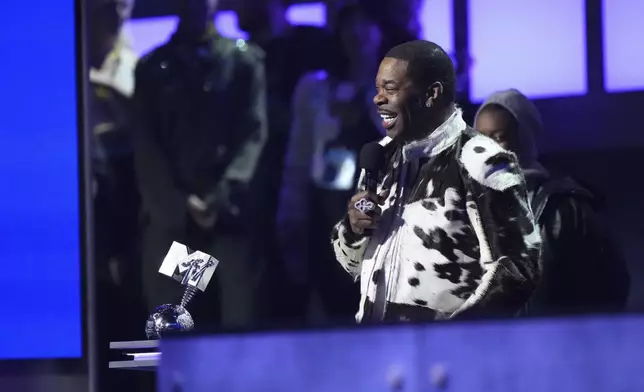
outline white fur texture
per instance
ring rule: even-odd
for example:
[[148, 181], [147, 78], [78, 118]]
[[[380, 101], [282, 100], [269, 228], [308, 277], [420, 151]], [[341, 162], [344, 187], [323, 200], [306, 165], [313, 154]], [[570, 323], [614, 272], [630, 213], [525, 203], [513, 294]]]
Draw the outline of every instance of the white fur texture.
[[[523, 182], [523, 178], [519, 170], [513, 170], [513, 165], [518, 166], [518, 162], [514, 154], [505, 150], [490, 138], [482, 135], [477, 135], [464, 144], [460, 159], [465, 169], [471, 176], [475, 180], [485, 186], [498, 191], [504, 191], [512, 187], [519, 185]], [[511, 157], [511, 161], [506, 165], [490, 165], [486, 163], [487, 160], [499, 154], [503, 154]]]

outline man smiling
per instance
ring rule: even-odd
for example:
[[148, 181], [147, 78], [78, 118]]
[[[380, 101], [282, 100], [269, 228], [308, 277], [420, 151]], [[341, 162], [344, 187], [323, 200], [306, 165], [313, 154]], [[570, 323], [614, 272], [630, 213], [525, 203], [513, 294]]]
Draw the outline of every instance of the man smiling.
[[[487, 137], [477, 134], [467, 126], [454, 102], [455, 76], [452, 62], [442, 48], [431, 42], [419, 40], [405, 43], [391, 49], [381, 63], [376, 80], [377, 93], [374, 99], [388, 136], [380, 142], [387, 158], [379, 174], [377, 194], [366, 191], [361, 179], [358, 193], [350, 200], [346, 217], [336, 225], [332, 237], [336, 257], [344, 269], [360, 283], [362, 296], [356, 317], [358, 321], [390, 321], [512, 316], [520, 310], [535, 288], [539, 274], [540, 237], [526, 199], [525, 183], [515, 156]], [[362, 198], [370, 199], [377, 207], [365, 213], [355, 207]]]

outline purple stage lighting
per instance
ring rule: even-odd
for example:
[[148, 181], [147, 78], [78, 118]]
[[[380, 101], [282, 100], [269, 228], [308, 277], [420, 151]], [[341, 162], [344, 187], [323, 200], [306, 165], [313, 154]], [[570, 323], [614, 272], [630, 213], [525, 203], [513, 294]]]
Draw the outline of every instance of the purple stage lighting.
[[[134, 19], [127, 22], [125, 28], [126, 32], [130, 38], [133, 49], [138, 55], [142, 55], [165, 42], [175, 29], [177, 22], [177, 17], [161, 17], [157, 18]], [[287, 12], [287, 17], [290, 22], [295, 25], [305, 25], [324, 26], [326, 23], [326, 6], [321, 3], [312, 3], [308, 4], [300, 4], [290, 6]], [[215, 24], [219, 32], [226, 37], [243, 39], [247, 39], [247, 34], [238, 28], [237, 19], [237, 14], [233, 11], [219, 11], [215, 18]]]
[[422, 38], [436, 43], [442, 47], [446, 52], [451, 54], [454, 48], [453, 35], [453, 0], [424, 0], [420, 13], [420, 20], [423, 31]]
[[644, 56], [639, 45], [639, 39], [644, 36], [644, 25], [640, 19], [644, 13], [644, 0], [603, 0], [603, 31], [604, 75], [604, 87], [607, 92], [615, 92], [639, 90], [644, 90]]
[[469, 42], [473, 63], [470, 75], [470, 99], [475, 102], [483, 101], [493, 91], [515, 87], [531, 98], [541, 98], [561, 96], [581, 95], [587, 92], [585, 0], [469, 0]]

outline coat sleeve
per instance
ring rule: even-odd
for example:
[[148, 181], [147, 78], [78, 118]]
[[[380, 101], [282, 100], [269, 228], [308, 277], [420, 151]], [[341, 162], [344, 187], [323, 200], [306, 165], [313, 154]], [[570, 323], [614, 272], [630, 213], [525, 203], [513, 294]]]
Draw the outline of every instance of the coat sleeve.
[[515, 316], [523, 307], [536, 288], [540, 277], [539, 261], [541, 246], [540, 233], [528, 203], [525, 182], [515, 155], [504, 150], [492, 140], [483, 136], [475, 136], [463, 146], [460, 158], [468, 186], [467, 211], [479, 239], [480, 253], [480, 261], [483, 272], [480, 283], [474, 292], [459, 309], [452, 314], [450, 318], [482, 318]]
[[[345, 270], [356, 280], [360, 277], [362, 263], [366, 249], [370, 241], [370, 237], [364, 234], [358, 234], [353, 232], [349, 223], [348, 214], [343, 219], [334, 226], [331, 236], [331, 243], [333, 247], [336, 259]], [[357, 190], [360, 191], [364, 189], [363, 179], [364, 177], [364, 170], [360, 176]]]
[[142, 199], [143, 207], [155, 223], [169, 228], [180, 229], [185, 225], [187, 215], [186, 206], [187, 195], [175, 186], [175, 182], [172, 177], [170, 164], [158, 141], [158, 126], [159, 116], [155, 103], [155, 85], [150, 73], [149, 59], [143, 59], [138, 63], [135, 73], [135, 89], [133, 99], [132, 121], [134, 125], [132, 131], [134, 147], [134, 159], [136, 176]]

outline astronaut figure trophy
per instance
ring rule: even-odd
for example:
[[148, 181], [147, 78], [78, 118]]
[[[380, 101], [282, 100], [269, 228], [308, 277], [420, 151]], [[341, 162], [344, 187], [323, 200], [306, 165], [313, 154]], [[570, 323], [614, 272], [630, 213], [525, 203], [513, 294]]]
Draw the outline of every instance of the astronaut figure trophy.
[[194, 328], [194, 321], [186, 308], [197, 291], [205, 291], [219, 262], [211, 256], [200, 251], [194, 251], [182, 244], [174, 242], [164, 259], [159, 272], [181, 283], [186, 289], [179, 305], [165, 304], [157, 307], [148, 318], [145, 330], [148, 339], [160, 339], [166, 332], [188, 331]]

